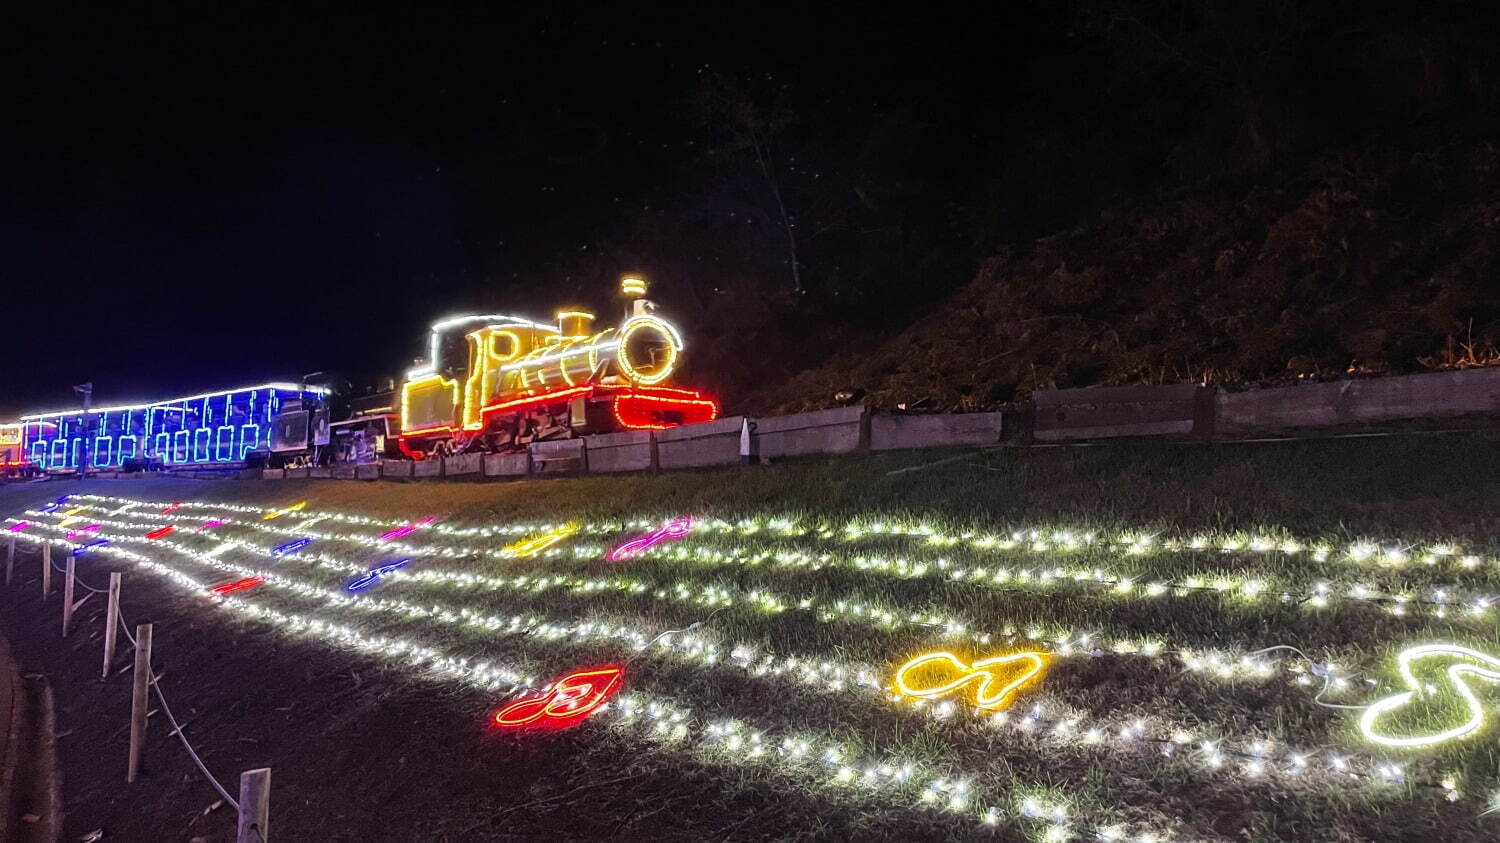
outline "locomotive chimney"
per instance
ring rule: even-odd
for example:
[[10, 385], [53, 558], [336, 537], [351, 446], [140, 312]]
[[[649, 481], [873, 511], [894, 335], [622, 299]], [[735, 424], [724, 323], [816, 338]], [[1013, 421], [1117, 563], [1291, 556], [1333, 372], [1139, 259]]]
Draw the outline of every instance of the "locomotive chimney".
[[556, 315], [561, 338], [572, 338], [587, 337], [593, 335], [593, 323], [596, 315], [583, 311], [569, 310], [560, 312]]
[[643, 275], [635, 274], [622, 276], [620, 284], [620, 292], [622, 297], [626, 302], [626, 316], [640, 315], [646, 313], [650, 308], [650, 303], [645, 300], [647, 289], [647, 281]]

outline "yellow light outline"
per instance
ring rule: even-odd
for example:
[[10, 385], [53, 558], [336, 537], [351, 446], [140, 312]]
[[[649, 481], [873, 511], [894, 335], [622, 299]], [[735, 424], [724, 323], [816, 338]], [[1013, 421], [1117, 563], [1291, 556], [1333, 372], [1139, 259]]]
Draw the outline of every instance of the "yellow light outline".
[[[645, 315], [632, 317], [621, 326], [616, 349], [616, 361], [621, 373], [627, 380], [640, 385], [654, 385], [666, 380], [674, 371], [678, 357], [683, 348], [681, 336], [671, 324], [656, 316]], [[643, 375], [628, 359], [628, 340], [634, 332], [648, 327], [658, 329], [667, 339], [668, 356], [666, 360], [659, 364], [656, 371], [648, 375]]]
[[[470, 343], [471, 372], [465, 384], [462, 417], [464, 430], [478, 430], [484, 427], [482, 408], [488, 396], [492, 394], [492, 369], [519, 357], [524, 346], [520, 336], [512, 330], [487, 327], [468, 333], [466, 337]], [[510, 339], [512, 344], [505, 355], [495, 353], [495, 341], [503, 337]]]
[[549, 547], [577, 533], [580, 528], [578, 524], [570, 523], [522, 540], [513, 543], [503, 548], [502, 552], [515, 558], [525, 558], [534, 556]]
[[[401, 427], [403, 433], [415, 432], [410, 423], [410, 399], [411, 393], [421, 387], [434, 383], [450, 389], [452, 396], [452, 402], [456, 409], [460, 404], [460, 383], [455, 379], [444, 378], [440, 373], [432, 373], [404, 382], [402, 389], [401, 412]], [[451, 417], [448, 424], [441, 427], [424, 427], [419, 430], [451, 429], [452, 425]]]
[[[1031, 651], [1013, 653], [980, 660], [970, 665], [951, 652], [940, 651], [923, 654], [910, 660], [897, 669], [895, 679], [896, 688], [903, 695], [919, 699], [929, 699], [947, 695], [977, 679], [981, 681], [974, 695], [976, 707], [982, 710], [996, 710], [1002, 708], [1024, 687], [1038, 680], [1045, 673], [1050, 658], [1048, 654]], [[938, 687], [919, 689], [911, 687], [907, 680], [907, 674], [927, 664], [944, 660], [955, 667], [963, 676]], [[995, 692], [990, 689], [997, 678], [988, 668], [1024, 660], [1030, 661], [1033, 665], [1020, 676]]]

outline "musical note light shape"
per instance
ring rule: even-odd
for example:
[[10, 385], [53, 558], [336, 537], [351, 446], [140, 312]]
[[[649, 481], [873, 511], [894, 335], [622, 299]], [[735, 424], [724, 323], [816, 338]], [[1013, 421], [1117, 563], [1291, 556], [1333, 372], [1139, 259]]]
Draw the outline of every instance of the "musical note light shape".
[[509, 556], [516, 558], [525, 558], [536, 555], [555, 544], [575, 534], [579, 530], [579, 525], [570, 523], [519, 541], [506, 546], [502, 552]]
[[497, 727], [505, 729], [535, 728], [540, 729], [563, 729], [573, 727], [599, 708], [606, 700], [617, 692], [623, 681], [624, 671], [623, 666], [605, 666], [597, 668], [577, 670], [558, 679], [540, 693], [514, 702], [496, 712], [493, 719]]
[[[1359, 728], [1367, 739], [1382, 746], [1402, 748], [1419, 748], [1465, 737], [1478, 731], [1484, 724], [1484, 707], [1465, 679], [1466, 676], [1475, 676], [1494, 682], [1500, 682], [1500, 659], [1469, 648], [1447, 643], [1433, 643], [1410, 647], [1397, 655], [1398, 669], [1409, 690], [1384, 698], [1366, 708], [1359, 720]], [[1421, 682], [1415, 677], [1412, 667], [1414, 661], [1439, 657], [1471, 659], [1483, 663], [1484, 667], [1464, 662], [1450, 665], [1444, 673], [1455, 693], [1464, 701], [1469, 718], [1457, 727], [1422, 735], [1399, 737], [1386, 734], [1379, 730], [1377, 721], [1384, 715], [1409, 705], [1415, 698], [1431, 696], [1437, 690]]]
[[213, 594], [222, 596], [236, 592], [251, 589], [265, 582], [263, 577], [255, 576], [216, 586], [210, 589]]
[[659, 529], [620, 544], [608, 552], [606, 556], [607, 561], [618, 562], [630, 559], [644, 552], [651, 547], [661, 542], [683, 538], [691, 531], [693, 522], [691, 518], [683, 517], [673, 520]]
[[432, 523], [436, 520], [434, 516], [429, 516], [415, 522], [396, 528], [385, 533], [379, 537], [381, 541], [390, 541], [407, 536], [418, 529]]
[[403, 567], [410, 562], [410, 558], [404, 558], [372, 568], [365, 573], [350, 581], [345, 587], [347, 591], [352, 592], [360, 591], [373, 585], [389, 573]]
[[[1022, 688], [1040, 679], [1049, 664], [1050, 655], [1038, 652], [1019, 652], [983, 659], [967, 664], [956, 655], [945, 651], [923, 654], [910, 660], [896, 670], [895, 685], [901, 694], [918, 699], [929, 699], [947, 696], [975, 683], [974, 705], [981, 710], [998, 710], [1004, 708]], [[1012, 680], [1003, 681], [997, 669], [1014, 664], [1023, 668]]]

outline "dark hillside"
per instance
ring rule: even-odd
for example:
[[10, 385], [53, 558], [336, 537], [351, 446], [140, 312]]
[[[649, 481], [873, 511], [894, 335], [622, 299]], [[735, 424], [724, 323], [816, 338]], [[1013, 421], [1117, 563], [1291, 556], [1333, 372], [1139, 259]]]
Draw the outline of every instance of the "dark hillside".
[[1225, 384], [1417, 370], [1497, 362], [1500, 337], [1500, 149], [1486, 141], [1402, 155], [1375, 145], [1318, 157], [1295, 177], [1236, 190], [1186, 188], [1160, 200], [1123, 202], [1066, 231], [1000, 252], [984, 262], [976, 278], [920, 321], [866, 353], [830, 362], [761, 397], [761, 405], [794, 409], [828, 405], [839, 390], [864, 390], [876, 405], [969, 410], [1007, 401], [1039, 388], [1203, 380]]

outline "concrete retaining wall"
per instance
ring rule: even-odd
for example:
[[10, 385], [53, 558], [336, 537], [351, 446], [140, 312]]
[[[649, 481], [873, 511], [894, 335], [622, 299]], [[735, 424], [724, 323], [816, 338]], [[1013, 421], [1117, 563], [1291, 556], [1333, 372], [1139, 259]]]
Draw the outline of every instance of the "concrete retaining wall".
[[507, 477], [526, 476], [530, 471], [530, 456], [526, 452], [516, 454], [489, 454], [483, 456], [482, 465], [482, 472], [484, 477]]
[[330, 479], [332, 476], [331, 467], [312, 467], [308, 469], [308, 477], [315, 479]]
[[333, 466], [331, 472], [332, 479], [352, 480], [357, 478], [357, 467], [353, 465], [341, 465], [337, 466]]
[[361, 480], [377, 480], [381, 475], [381, 464], [363, 464], [355, 466], [356, 479]]
[[651, 470], [654, 466], [654, 439], [652, 431], [630, 431], [586, 437], [587, 466], [589, 471], [603, 473]]
[[280, 480], [285, 478], [285, 471], [282, 469], [275, 469], [267, 468], [261, 470], [260, 475], [261, 479], [272, 480]]
[[584, 438], [533, 442], [527, 447], [531, 458], [531, 469], [533, 473], [541, 473], [561, 471], [586, 471], [588, 467]]
[[285, 470], [285, 475], [287, 479], [308, 479], [310, 476], [310, 468], [292, 468]]
[[411, 475], [415, 478], [434, 478], [442, 476], [443, 466], [443, 460], [432, 458], [411, 462]]
[[983, 413], [916, 415], [897, 415], [873, 414], [870, 418], [870, 449], [875, 450], [900, 449], [964, 445], [980, 445], [997, 443], [1001, 437], [1003, 412]]
[[479, 475], [482, 470], [482, 454], [475, 453], [447, 457], [443, 461], [443, 476]]
[[764, 458], [847, 452], [856, 450], [867, 443], [866, 412], [862, 405], [777, 417], [756, 419], [754, 433], [756, 452], [759, 457]]
[[1187, 384], [1143, 387], [1106, 387], [1045, 391], [1034, 394], [1035, 413], [1033, 435], [1039, 441], [1056, 441], [1133, 436], [1175, 435], [1209, 435], [1212, 427], [1212, 389]]
[[412, 477], [412, 469], [413, 463], [405, 460], [388, 460], [381, 463], [379, 467], [379, 475], [383, 478], [406, 479]]
[[663, 469], [691, 468], [740, 463], [740, 438], [744, 417], [736, 416], [705, 423], [681, 426], [658, 432], [656, 436], [659, 467]]
[[1313, 427], [1353, 426], [1391, 421], [1483, 414], [1500, 414], [1500, 368], [1477, 369], [1321, 383], [1219, 394], [1217, 401], [1218, 432], [1233, 435]]

